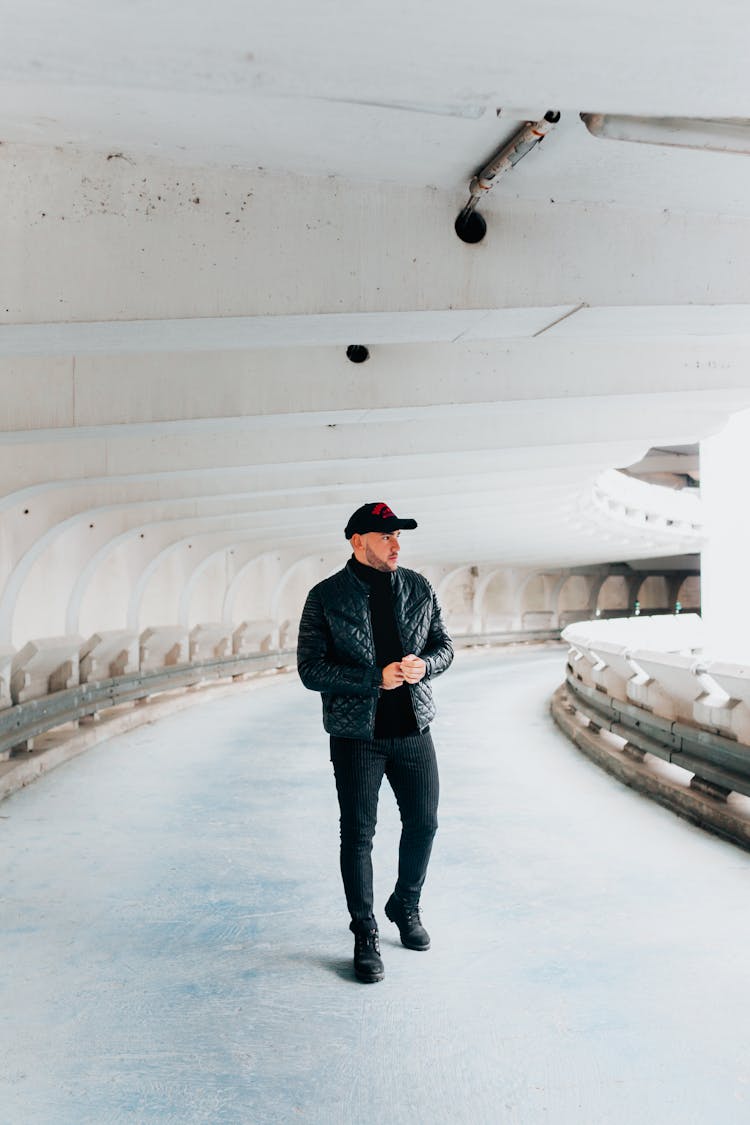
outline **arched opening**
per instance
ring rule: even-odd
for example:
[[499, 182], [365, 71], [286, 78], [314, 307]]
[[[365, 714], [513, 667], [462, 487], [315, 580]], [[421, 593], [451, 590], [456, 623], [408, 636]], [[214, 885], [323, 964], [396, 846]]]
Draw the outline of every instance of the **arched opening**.
[[663, 576], [651, 575], [644, 580], [639, 588], [636, 596], [641, 614], [665, 614], [674, 611], [670, 601], [667, 579]]
[[188, 629], [203, 623], [221, 621], [222, 608], [225, 597], [230, 558], [228, 548], [224, 548], [219, 552], [214, 553], [204, 560], [192, 575], [188, 583], [189, 599], [186, 609]]
[[591, 590], [590, 579], [583, 575], [570, 575], [565, 581], [561, 587], [558, 599], [558, 621], [561, 628], [573, 622], [585, 620], [591, 616]]
[[546, 630], [554, 627], [554, 611], [551, 604], [553, 591], [560, 576], [542, 574], [538, 574], [531, 577], [526, 583], [521, 593], [521, 625], [523, 630]]
[[276, 554], [265, 553], [243, 564], [229, 588], [223, 609], [223, 620], [235, 623], [254, 621], [271, 622], [271, 603], [273, 595], [283, 573], [281, 557]]
[[279, 645], [282, 649], [295, 647], [300, 617], [305, 600], [311, 587], [327, 575], [340, 568], [338, 564], [331, 567], [331, 558], [324, 556], [310, 556], [298, 560], [289, 566], [277, 583], [271, 601], [271, 617], [277, 623], [280, 633]]
[[630, 616], [632, 612], [630, 600], [630, 583], [624, 575], [609, 575], [602, 584], [598, 596], [596, 606], [596, 616], [603, 618], [613, 618]]
[[692, 575], [685, 578], [678, 589], [676, 601], [679, 602], [682, 611], [687, 612], [695, 612], [700, 613], [701, 609], [701, 596], [700, 575]]
[[517, 615], [517, 607], [514, 576], [511, 571], [497, 571], [487, 583], [482, 600], [481, 611], [482, 631], [490, 633], [509, 632], [518, 628]]
[[476, 588], [477, 567], [465, 566], [450, 573], [440, 585], [439, 600], [449, 631], [455, 635], [468, 634], [474, 632], [474, 608]]

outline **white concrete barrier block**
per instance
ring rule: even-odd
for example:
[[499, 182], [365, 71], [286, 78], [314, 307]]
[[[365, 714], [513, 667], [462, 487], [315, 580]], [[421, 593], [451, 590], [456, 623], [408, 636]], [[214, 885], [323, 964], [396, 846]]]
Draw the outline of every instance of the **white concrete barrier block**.
[[191, 662], [205, 661], [219, 659], [231, 655], [233, 641], [231, 627], [220, 623], [203, 623], [195, 626], [190, 632], [190, 643], [189, 650]]
[[146, 629], [139, 637], [140, 671], [150, 671], [189, 662], [189, 636], [186, 628], [179, 626], [164, 626]]
[[740, 742], [750, 745], [750, 667], [726, 662], [714, 661], [707, 666], [707, 673], [710, 677], [728, 697], [723, 706], [696, 704], [696, 721], [735, 738]]
[[627, 685], [634, 679], [646, 680], [647, 676], [630, 657], [630, 651], [626, 645], [599, 640], [592, 640], [589, 651], [599, 659], [592, 671], [592, 677], [596, 686], [614, 698], [624, 702], [628, 701]]
[[570, 662], [575, 672], [587, 686], [594, 687], [595, 683], [593, 672], [594, 668], [600, 663], [600, 659], [591, 648], [592, 639], [596, 636], [597, 630], [591, 630], [588, 626], [599, 623], [587, 621], [583, 623], [569, 626], [562, 631], [562, 636], [570, 645], [573, 656]]
[[110, 630], [95, 634], [86, 640], [80, 649], [80, 682], [84, 683], [107, 679], [139, 672], [139, 638], [137, 632], [130, 630]]
[[644, 684], [632, 681], [628, 684], [628, 697], [664, 718], [672, 720], [680, 719], [694, 721], [694, 704], [699, 698], [709, 696], [719, 701], [726, 700], [726, 696], [706, 674], [698, 670], [700, 666], [693, 656], [645, 650], [635, 650], [632, 654], [632, 660], [647, 674], [648, 679]]
[[0, 646], [0, 709], [6, 708], [12, 705], [11, 685], [12, 671], [12, 663], [16, 650], [11, 646]]
[[20, 703], [52, 693], [77, 686], [79, 682], [79, 653], [83, 638], [77, 635], [41, 638], [28, 642], [11, 660], [11, 695], [13, 703]]
[[741, 742], [750, 743], [750, 713], [744, 705], [724, 697], [706, 696], [696, 700], [693, 710], [695, 723], [703, 728]]
[[594, 672], [596, 661], [592, 660], [590, 653], [586, 651], [584, 652], [579, 652], [579, 657], [573, 665], [575, 674], [581, 679], [583, 683], [590, 687], [595, 687]]
[[596, 657], [599, 665], [609, 668], [624, 680], [628, 681], [636, 675], [643, 675], [642, 671], [632, 658], [632, 651], [629, 646], [621, 642], [612, 642], [603, 640], [592, 640], [589, 651]]
[[707, 673], [726, 693], [730, 699], [740, 702], [750, 708], [750, 667], [736, 664], [717, 661], [712, 661], [706, 668]]
[[585, 684], [590, 687], [594, 687], [593, 674], [593, 666], [595, 662], [584, 648], [583, 645], [571, 644], [568, 655], [568, 661], [573, 669], [573, 673]]
[[235, 629], [232, 638], [233, 652], [238, 656], [250, 655], [274, 651], [279, 648], [279, 632], [275, 623], [269, 619], [254, 621], [244, 621]]

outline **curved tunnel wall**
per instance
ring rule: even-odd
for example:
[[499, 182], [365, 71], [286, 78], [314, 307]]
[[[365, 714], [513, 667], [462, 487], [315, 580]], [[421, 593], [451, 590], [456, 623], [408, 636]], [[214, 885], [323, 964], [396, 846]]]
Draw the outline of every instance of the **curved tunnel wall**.
[[[36, 696], [78, 683], [79, 661], [87, 660], [85, 675], [118, 674], [119, 668], [144, 669], [294, 648], [303, 600], [311, 586], [343, 565], [350, 551], [342, 535], [320, 541], [321, 506], [305, 506], [304, 489], [285, 497], [276, 480], [276, 491], [252, 490], [253, 477], [244, 471], [228, 479], [225, 469], [212, 472], [146, 474], [38, 484], [6, 495], [2, 501], [0, 576], [0, 646], [10, 662], [15, 689], [6, 691], [0, 706], [29, 699], [29, 670], [33, 665]], [[513, 566], [490, 562], [443, 563], [419, 556], [420, 538], [405, 536], [402, 563], [424, 572], [437, 591], [449, 629], [455, 636], [503, 641], [556, 636], [567, 624], [592, 617], [671, 612], [679, 600], [684, 608], [695, 608], [699, 593], [691, 571], [603, 564], [572, 567]], [[624, 520], [628, 527], [639, 510], [645, 523], [664, 525], [654, 533], [668, 543], [675, 535], [665, 492], [608, 474], [597, 483], [600, 508], [608, 496], [606, 515], [597, 508], [586, 518], [603, 521], [607, 536]], [[428, 528], [438, 518], [427, 502], [424, 523]], [[122, 655], [140, 638], [139, 659]], [[339, 494], [324, 508], [327, 515], [343, 500]], [[691, 525], [687, 541], [699, 535], [698, 525]], [[119, 649], [112, 637], [125, 636]], [[113, 647], [109, 666], [103, 656]]]
[[[212, 516], [197, 528], [187, 517], [154, 519], [126, 526], [128, 520], [145, 513], [128, 504], [111, 510], [85, 510], [33, 532], [21, 508], [18, 535], [5, 533], [5, 570], [0, 602], [0, 643], [18, 650], [32, 639], [70, 635], [86, 638], [102, 631], [176, 627], [189, 630], [214, 622], [233, 632], [244, 623], [262, 624], [291, 646], [307, 589], [343, 564], [349, 551], [342, 539], [341, 551], [315, 554], [292, 545], [275, 550], [243, 519]], [[470, 564], [439, 567], [410, 558], [406, 549], [402, 561], [423, 571], [436, 588], [449, 628], [457, 635], [510, 634], [519, 636], [557, 630], [578, 619], [631, 612], [638, 600], [642, 612], [668, 612], [679, 599], [685, 608], [696, 608], [697, 579], [688, 573], [635, 573], [626, 567], [598, 566], [538, 570]], [[161, 506], [152, 515], [166, 516]]]

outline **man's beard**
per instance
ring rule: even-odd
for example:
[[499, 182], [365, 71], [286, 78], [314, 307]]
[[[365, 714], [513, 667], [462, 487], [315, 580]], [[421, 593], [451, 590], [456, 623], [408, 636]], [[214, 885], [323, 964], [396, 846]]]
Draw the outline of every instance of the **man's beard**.
[[380, 572], [391, 573], [392, 569], [387, 563], [379, 559], [371, 550], [367, 544], [365, 544], [365, 552], [367, 561], [369, 565]]

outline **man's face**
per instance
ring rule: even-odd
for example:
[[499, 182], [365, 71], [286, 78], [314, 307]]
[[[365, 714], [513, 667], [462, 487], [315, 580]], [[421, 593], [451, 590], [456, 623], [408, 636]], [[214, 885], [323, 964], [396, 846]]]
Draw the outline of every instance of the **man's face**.
[[396, 530], [388, 533], [372, 532], [362, 535], [356, 535], [351, 538], [355, 556], [359, 561], [382, 572], [392, 572], [396, 570], [398, 565], [398, 556], [400, 549], [400, 531]]

